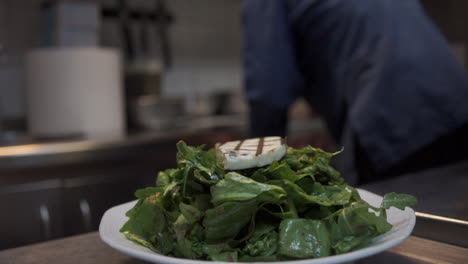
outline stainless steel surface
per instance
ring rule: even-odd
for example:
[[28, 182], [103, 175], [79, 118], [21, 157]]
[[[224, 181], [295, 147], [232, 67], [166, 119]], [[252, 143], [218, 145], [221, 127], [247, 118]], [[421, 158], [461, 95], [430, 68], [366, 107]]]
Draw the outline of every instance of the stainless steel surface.
[[417, 219], [417, 223], [413, 232], [413, 235], [432, 240], [450, 244], [463, 247], [468, 248], [468, 221], [451, 218], [429, 214], [418, 212], [416, 212]]
[[415, 196], [418, 200], [418, 204], [414, 207], [415, 211], [451, 218], [464, 220], [468, 220], [468, 159], [461, 162], [416, 173], [409, 174], [387, 180], [364, 185], [359, 187], [383, 195], [390, 192], [407, 193]]

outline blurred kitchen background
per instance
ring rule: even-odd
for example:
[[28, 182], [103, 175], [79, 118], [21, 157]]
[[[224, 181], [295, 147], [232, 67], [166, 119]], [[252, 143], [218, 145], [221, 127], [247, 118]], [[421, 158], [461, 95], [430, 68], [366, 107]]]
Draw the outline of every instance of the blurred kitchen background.
[[[153, 184], [157, 171], [175, 166], [175, 144], [180, 138], [193, 145], [206, 144], [211, 147], [217, 142], [247, 137], [247, 112], [242, 90], [240, 0], [130, 0], [49, 1], [37, 0], [0, 0], [0, 209], [1, 213], [0, 224], [0, 249], [4, 249], [96, 230], [103, 212], [110, 207], [133, 199], [134, 189]], [[455, 0], [447, 1], [427, 0], [422, 1], [431, 17], [451, 43], [455, 54], [465, 66], [468, 59], [467, 46], [468, 32], [467, 1]], [[304, 102], [299, 101], [292, 108], [288, 142], [295, 147], [310, 144], [327, 149], [335, 148], [319, 117], [308, 109]]]

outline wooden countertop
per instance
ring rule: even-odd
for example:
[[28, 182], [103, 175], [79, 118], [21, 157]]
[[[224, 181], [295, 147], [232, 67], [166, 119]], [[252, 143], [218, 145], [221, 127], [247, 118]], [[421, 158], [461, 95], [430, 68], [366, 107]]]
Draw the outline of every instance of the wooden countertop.
[[[111, 248], [101, 241], [97, 232], [31, 245], [2, 251], [0, 251], [0, 263], [5, 264], [28, 264], [32, 263], [43, 264], [61, 264], [65, 263], [70, 264], [76, 263], [85, 264], [142, 264], [147, 262], [125, 255]], [[355, 264], [386, 263], [392, 264], [399, 263], [405, 264], [406, 263], [416, 264], [423, 263], [465, 263], [468, 256], [468, 249], [428, 240], [412, 236], [400, 245], [383, 253], [355, 262]]]

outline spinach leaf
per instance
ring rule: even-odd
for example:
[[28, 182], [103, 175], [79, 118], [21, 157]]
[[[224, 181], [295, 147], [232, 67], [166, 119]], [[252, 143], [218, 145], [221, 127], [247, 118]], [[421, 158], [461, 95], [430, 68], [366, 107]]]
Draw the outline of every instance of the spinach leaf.
[[401, 209], [416, 204], [416, 199], [410, 195], [390, 193], [385, 196], [379, 208], [371, 206], [361, 199], [357, 190], [345, 184], [343, 178], [330, 164], [332, 157], [338, 153], [331, 153], [309, 146], [302, 149], [289, 148], [285, 157], [264, 167], [227, 172], [217, 163], [215, 150], [203, 150], [203, 146], [196, 147], [188, 146], [182, 141], [177, 144], [177, 168], [161, 171], [157, 177], [155, 186], [138, 190], [134, 193], [138, 200], [134, 207], [126, 213], [128, 220], [120, 230], [129, 240], [162, 254], [182, 258], [221, 261], [237, 261], [252, 262], [289, 260], [320, 257], [347, 252], [364, 246], [375, 237], [390, 230], [391, 226], [386, 220], [386, 209], [392, 206]]
[[350, 199], [352, 194], [352, 190], [346, 186], [323, 186], [319, 184], [314, 185], [314, 190], [311, 194], [307, 194], [302, 188], [295, 184], [287, 180], [273, 180], [267, 182], [268, 184], [275, 185], [279, 186], [286, 190], [288, 197], [292, 199], [296, 206], [299, 211], [304, 211], [311, 204], [315, 204], [327, 206], [338, 205], [344, 205], [348, 203]]
[[203, 221], [203, 226], [205, 227], [206, 235], [207, 242], [213, 242], [231, 239], [235, 237], [243, 227], [249, 223], [257, 209], [257, 200], [248, 200], [250, 201], [236, 202], [228, 202], [224, 203], [206, 211]]
[[237, 262], [238, 256], [237, 250], [232, 252], [224, 252], [216, 254], [211, 254], [210, 256], [211, 260], [215, 261], [232, 262]]
[[192, 249], [192, 241], [186, 238], [179, 238], [181, 239], [177, 239], [175, 246], [176, 255], [179, 255], [183, 257], [183, 258], [194, 259], [195, 257], [194, 251]]
[[199, 209], [195, 207], [181, 202], [179, 205], [179, 208], [182, 214], [187, 220], [188, 223], [192, 224], [199, 221], [202, 218], [203, 214]]
[[401, 210], [404, 210], [406, 206], [407, 207], [413, 206], [417, 204], [417, 199], [413, 196], [406, 194], [398, 194], [393, 192], [385, 195], [382, 202], [381, 207], [382, 208], [388, 209], [392, 206], [393, 206]]
[[207, 256], [217, 255], [222, 252], [230, 252], [235, 250], [231, 247], [229, 245], [227, 242], [220, 242], [222, 243], [218, 243], [208, 244], [208, 243], [203, 245], [203, 251]]
[[299, 219], [284, 219], [279, 226], [279, 249], [278, 253], [283, 256], [295, 258], [312, 258], [328, 256], [331, 252], [330, 234], [324, 222], [319, 220]]
[[358, 202], [351, 205], [340, 210], [328, 217], [328, 223], [330, 227], [333, 247], [337, 253], [343, 253], [361, 246], [370, 241], [374, 237], [389, 231], [392, 227], [386, 220], [385, 214], [378, 212], [372, 212], [367, 204]]
[[120, 232], [124, 233], [129, 239], [152, 249], [155, 250], [155, 248], [152, 243], [152, 239], [159, 233], [164, 231], [166, 228], [166, 222], [164, 214], [160, 207], [149, 200], [145, 199], [132, 213], [128, 221], [124, 224], [120, 230]]
[[291, 169], [287, 163], [283, 162], [274, 161], [267, 169], [265, 173], [270, 179], [283, 180], [288, 180], [292, 182], [294, 182], [300, 178], [296, 173], [296, 172]]
[[273, 221], [265, 216], [259, 215], [261, 218], [255, 222], [255, 229], [252, 233], [249, 239], [251, 241], [255, 241], [259, 239], [263, 236], [271, 232], [277, 228], [278, 224], [276, 221]]
[[211, 203], [211, 195], [207, 194], [198, 194], [193, 196], [193, 201], [192, 205], [197, 208], [201, 211], [204, 211], [208, 209], [213, 207], [213, 205]]
[[162, 254], [166, 254], [170, 253], [174, 249], [174, 245], [175, 243], [173, 235], [171, 234], [167, 231], [162, 231], [164, 232], [158, 232], [155, 237], [154, 240], [155, 247], [157, 252], [159, 252]]
[[211, 187], [212, 202], [214, 205], [218, 205], [224, 202], [235, 201], [243, 201], [255, 198], [260, 202], [275, 203], [279, 203], [282, 199], [286, 197], [286, 192], [281, 188], [277, 186], [260, 183], [236, 173], [232, 172], [226, 174], [225, 178]]

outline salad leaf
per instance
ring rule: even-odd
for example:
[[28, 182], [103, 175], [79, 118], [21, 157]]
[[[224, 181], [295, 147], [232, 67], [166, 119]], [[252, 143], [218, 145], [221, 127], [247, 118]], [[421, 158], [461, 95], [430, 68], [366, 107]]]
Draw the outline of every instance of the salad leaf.
[[126, 235], [126, 237], [135, 242], [156, 251], [156, 247], [153, 245], [152, 240], [157, 234], [164, 231], [166, 227], [166, 222], [164, 214], [160, 208], [149, 200], [146, 199], [135, 209], [131, 215], [130, 219], [126, 222], [120, 230], [122, 232]]
[[278, 245], [278, 233], [272, 230], [272, 231], [264, 234], [258, 237], [256, 236], [248, 240], [245, 246], [241, 251], [245, 254], [254, 257], [258, 257], [260, 256], [265, 257], [272, 256], [276, 253]]
[[284, 219], [279, 226], [279, 254], [293, 258], [311, 258], [328, 256], [331, 252], [330, 241], [330, 234], [324, 222], [320, 220], [298, 219]]
[[238, 257], [237, 252], [238, 251], [234, 251], [232, 252], [226, 252], [215, 254], [210, 255], [211, 260], [216, 261], [233, 262], [237, 262]]
[[256, 198], [259, 202], [278, 203], [284, 198], [286, 197], [286, 191], [277, 186], [260, 183], [234, 172], [231, 172], [226, 175], [224, 179], [220, 181], [215, 185], [211, 187], [212, 203], [218, 205], [225, 202], [234, 201], [242, 201], [249, 200]]
[[218, 166], [217, 167], [216, 154], [213, 149], [208, 151], [203, 151], [204, 145], [197, 147], [188, 146], [184, 142], [179, 141], [176, 146], [178, 151], [176, 157], [177, 162], [180, 167], [191, 167], [197, 170], [193, 173], [197, 178], [203, 182], [213, 184], [220, 180], [224, 175], [224, 170]]
[[159, 187], [149, 187], [142, 189], [138, 190], [135, 192], [135, 196], [140, 199], [144, 199], [148, 197], [157, 193], [163, 192], [164, 190], [163, 188]]
[[217, 206], [215, 208], [209, 209], [205, 212], [205, 217], [203, 221], [203, 225], [206, 231], [206, 239], [209, 241], [217, 241], [229, 239], [233, 239], [239, 232], [242, 228], [250, 222], [254, 213], [257, 209], [257, 200], [248, 200], [250, 201], [238, 202], [227, 202]]
[[215, 150], [204, 150], [203, 146], [196, 147], [190, 146], [181, 141], [177, 145], [177, 167], [159, 172], [154, 186], [138, 190], [134, 193], [138, 200], [133, 208], [126, 213], [128, 220], [120, 230], [129, 240], [162, 254], [181, 258], [220, 261], [234, 261], [253, 262], [290, 260], [321, 257], [348, 252], [364, 246], [375, 237], [388, 231], [392, 226], [386, 221], [386, 210], [392, 206], [401, 209], [416, 204], [416, 198], [410, 195], [392, 193], [386, 194], [380, 207], [373, 207], [362, 200], [356, 189], [346, 184], [338, 171], [331, 166], [331, 159], [340, 152], [330, 153], [310, 146], [300, 149], [289, 148], [285, 156], [281, 159], [261, 168], [253, 168], [235, 171], [226, 171], [217, 164]]
[[384, 196], [381, 206], [383, 208], [388, 209], [393, 206], [401, 210], [404, 210], [406, 206], [407, 207], [413, 206], [417, 204], [417, 199], [413, 196], [406, 194], [398, 194], [393, 192], [385, 195]]
[[373, 238], [390, 230], [392, 227], [386, 220], [385, 214], [377, 212], [373, 212], [367, 204], [358, 202], [351, 205], [340, 210], [328, 217], [328, 222], [331, 233], [331, 238], [333, 247], [337, 253], [343, 253], [362, 246]]
[[288, 180], [292, 182], [294, 182], [300, 178], [289, 166], [286, 162], [282, 162], [274, 161], [268, 168], [265, 172], [265, 173], [270, 179], [283, 180]]
[[295, 184], [287, 180], [274, 180], [266, 182], [270, 184], [279, 186], [286, 190], [288, 197], [292, 198], [299, 211], [305, 210], [309, 205], [313, 204], [324, 205], [324, 206], [341, 205], [347, 204], [351, 198], [352, 192], [351, 188], [347, 186], [323, 186], [318, 183], [315, 186], [314, 192], [307, 194], [302, 188]]
[[180, 209], [182, 215], [186, 218], [188, 223], [192, 224], [199, 221], [202, 218], [203, 214], [199, 209], [191, 205], [186, 204], [181, 202], [179, 205], [179, 209]]

